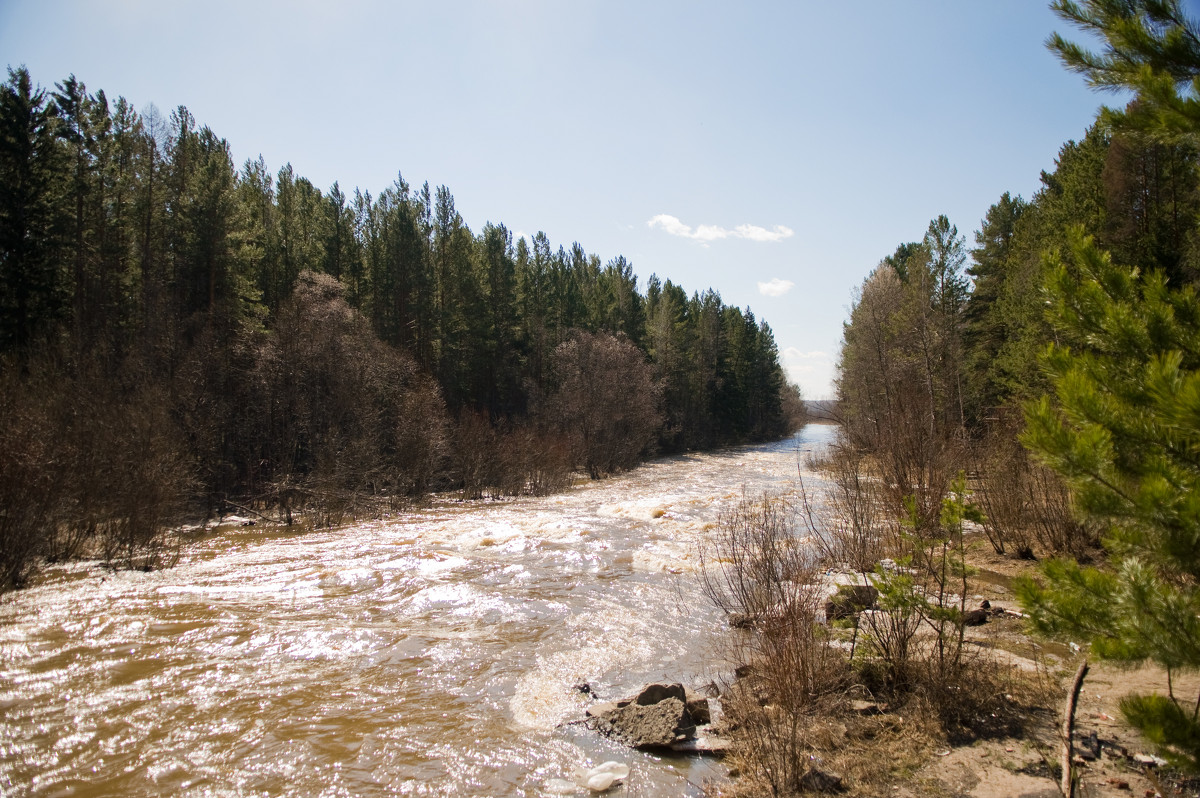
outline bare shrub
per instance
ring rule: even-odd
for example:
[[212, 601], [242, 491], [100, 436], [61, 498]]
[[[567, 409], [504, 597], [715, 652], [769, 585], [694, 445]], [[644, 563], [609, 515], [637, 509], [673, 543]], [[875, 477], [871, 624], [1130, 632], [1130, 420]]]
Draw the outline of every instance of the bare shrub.
[[973, 446], [973, 458], [977, 476], [974, 497], [984, 510], [985, 520], [981, 526], [995, 553], [1003, 555], [1011, 548], [1019, 557], [1033, 557], [1032, 537], [1026, 523], [1025, 490], [1030, 462], [1012, 431], [1007, 429], [1000, 433], [991, 431]]
[[529, 423], [503, 426], [497, 441], [498, 447], [497, 458], [502, 466], [501, 478], [497, 484], [498, 491], [504, 495], [547, 495], [561, 490], [569, 485], [572, 473], [571, 449], [567, 437], [553, 432], [541, 430]]
[[454, 478], [466, 499], [507, 496], [543, 495], [560, 490], [569, 483], [571, 472], [571, 448], [565, 436], [541, 432], [531, 425], [505, 422], [493, 425], [484, 415], [463, 410], [454, 428], [450, 459], [453, 464]]
[[23, 586], [39, 557], [53, 548], [53, 513], [62, 475], [56, 464], [56, 434], [51, 411], [52, 382], [38, 377], [22, 378], [14, 360], [0, 361], [0, 447], [0, 593]]
[[1081, 520], [1069, 487], [1057, 473], [1031, 459], [1029, 473], [1024, 487], [1027, 500], [1027, 522], [1034, 538], [1045, 551], [1072, 555], [1083, 559], [1088, 549], [1099, 545], [1099, 531], [1095, 525]]
[[166, 396], [160, 391], [144, 387], [103, 410], [97, 408], [91, 422], [103, 430], [91, 443], [100, 452], [82, 452], [88, 464], [99, 468], [82, 469], [73, 477], [82, 483], [101, 484], [105, 499], [95, 503], [89, 514], [82, 504], [79, 509], [94, 517], [103, 556], [110, 565], [144, 570], [173, 564], [175, 555], [168, 532], [169, 525], [179, 513], [185, 497], [193, 486], [188, 465], [178, 445], [178, 435], [166, 411]]
[[643, 353], [624, 337], [576, 331], [571, 338], [558, 346], [552, 356], [557, 389], [547, 401], [547, 415], [554, 427], [571, 441], [575, 461], [594, 478], [634, 467], [653, 444], [662, 420], [657, 407], [659, 390]]
[[807, 492], [803, 492], [806, 523], [812, 532], [812, 537], [826, 563], [843, 567], [864, 575], [873, 572], [877, 564], [885, 555], [887, 541], [894, 536], [895, 521], [886, 514], [884, 490], [879, 477], [871, 471], [871, 458], [840, 435], [829, 448], [824, 458], [810, 462], [810, 467], [824, 472], [829, 481], [821, 497], [821, 508], [819, 514], [810, 502]]
[[494, 487], [503, 480], [503, 465], [499, 460], [498, 434], [485, 415], [464, 409], [460, 413], [453, 430], [450, 459], [453, 464], [455, 482], [460, 484], [463, 497], [469, 499], [479, 499], [493, 492]]
[[148, 568], [164, 564], [169, 546], [168, 525], [176, 517], [192, 484], [166, 394], [152, 387], [139, 363], [130, 360], [109, 371], [102, 356], [72, 363], [49, 349], [31, 355], [22, 368], [6, 366], [0, 374], [0, 412], [5, 420], [0, 434], [0, 589], [21, 586], [39, 557], [57, 561], [83, 556], [101, 556], [113, 567]]
[[1057, 474], [1034, 460], [1019, 440], [1022, 425], [1015, 414], [1004, 414], [973, 447], [977, 476], [974, 498], [984, 511], [983, 529], [997, 554], [1005, 554], [1010, 547], [1019, 557], [1033, 558], [1035, 545], [1043, 552], [1080, 556], [1096, 541], [1096, 531], [1079, 521], [1068, 486]]
[[345, 302], [343, 285], [327, 274], [301, 273], [292, 297], [281, 307], [272, 333], [263, 339], [255, 367], [256, 378], [271, 404], [265, 410], [266, 431], [259, 443], [279, 506], [288, 517], [298, 504], [316, 512], [319, 522], [332, 525], [361, 512], [362, 496], [393, 497], [425, 492], [435, 484], [447, 449], [447, 423], [440, 393], [430, 376], [422, 373], [408, 355], [376, 340], [366, 320]]
[[702, 557], [702, 587], [709, 600], [750, 628], [738, 641], [735, 657], [747, 664], [747, 673], [727, 690], [722, 703], [728, 718], [749, 744], [741, 751], [741, 761], [751, 777], [770, 786], [776, 794], [796, 790], [808, 768], [804, 754], [811, 742], [810, 733], [847, 682], [846, 656], [833, 645], [828, 627], [819, 622], [824, 596], [820, 588], [822, 572], [817, 552], [795, 535], [795, 511], [783, 498], [766, 496], [757, 501], [745, 499], [720, 517], [716, 534]]

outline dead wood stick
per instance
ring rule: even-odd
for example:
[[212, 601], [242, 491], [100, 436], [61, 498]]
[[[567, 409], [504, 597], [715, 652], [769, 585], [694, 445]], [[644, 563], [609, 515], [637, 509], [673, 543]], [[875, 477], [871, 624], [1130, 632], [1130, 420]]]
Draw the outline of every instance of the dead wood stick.
[[272, 519], [255, 510], [235, 503], [226, 499], [227, 500], [223, 500], [226, 504], [234, 508], [257, 516], [262, 519], [271, 523], [276, 523], [275, 519]]
[[1074, 677], [1064, 710], [1064, 714], [1061, 735], [1062, 742], [1061, 765], [1061, 782], [1060, 789], [1063, 794], [1064, 798], [1074, 798], [1074, 787], [1072, 755], [1074, 726], [1077, 703], [1084, 679], [1089, 669], [1088, 661], [1084, 659], [1080, 664]]

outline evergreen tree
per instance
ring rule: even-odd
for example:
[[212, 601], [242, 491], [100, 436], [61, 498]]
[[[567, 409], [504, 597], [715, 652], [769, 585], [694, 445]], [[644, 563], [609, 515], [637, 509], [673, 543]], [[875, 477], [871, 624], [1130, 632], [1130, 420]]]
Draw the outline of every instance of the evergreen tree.
[[[1140, 269], [1119, 266], [1081, 227], [1068, 234], [1066, 255], [1048, 258], [1050, 318], [1060, 337], [1044, 355], [1054, 394], [1028, 406], [1025, 444], [1072, 483], [1080, 509], [1104, 526], [1109, 569], [1085, 568], [1072, 561], [1050, 561], [1043, 566], [1044, 585], [1026, 580], [1019, 593], [1040, 630], [1087, 634], [1095, 655], [1132, 664], [1150, 659], [1168, 670], [1168, 695], [1131, 696], [1121, 703], [1125, 715], [1177, 763], [1200, 770], [1200, 699], [1175, 695], [1173, 673], [1200, 670], [1200, 459], [1200, 302], [1192, 285], [1174, 286], [1152, 261]], [[1109, 124], [1146, 131], [1155, 136], [1194, 135], [1200, 130], [1200, 29], [1186, 19], [1177, 0], [1090, 0], [1082, 4], [1060, 0], [1054, 6], [1061, 16], [1103, 39], [1104, 51], [1094, 54], [1056, 35], [1050, 42], [1069, 68], [1084, 74], [1095, 88], [1133, 89], [1139, 95], [1126, 114], [1105, 113]]]
[[27, 69], [9, 69], [9, 79], [0, 89], [0, 184], [5, 188], [0, 193], [0, 287], [0, 349], [22, 350], [60, 318], [64, 308], [65, 291], [57, 257], [60, 213], [57, 198], [61, 164], [56, 137], [57, 119], [44, 91], [34, 88]]
[[1048, 43], [1069, 69], [1084, 76], [1090, 86], [1098, 90], [1136, 91], [1139, 102], [1131, 114], [1123, 114], [1107, 109], [1104, 118], [1108, 122], [1161, 134], [1172, 132], [1191, 133], [1200, 128], [1200, 24], [1186, 16], [1180, 0], [1056, 0], [1051, 5], [1058, 15], [1104, 43], [1099, 52], [1091, 51], [1055, 32]]
[[1018, 222], [1029, 205], [1019, 197], [1014, 199], [1006, 191], [999, 201], [989, 208], [975, 237], [976, 246], [971, 252], [973, 264], [966, 270], [973, 280], [973, 291], [964, 313], [964, 346], [967, 352], [967, 384], [973, 392], [969, 401], [974, 415], [995, 408], [1002, 402], [1000, 387], [992, 377], [992, 365], [1009, 334], [1010, 321], [1007, 315], [998, 311], [997, 304], [1002, 292], [1007, 272], [1014, 257], [1014, 241]]
[[[1049, 561], [1043, 566], [1044, 586], [1026, 580], [1019, 594], [1041, 632], [1086, 635], [1096, 656], [1133, 664], [1150, 658], [1171, 673], [1200, 669], [1200, 411], [1200, 301], [1191, 287], [1172, 289], [1161, 271], [1144, 275], [1116, 264], [1079, 230], [1071, 235], [1070, 248], [1078, 273], [1053, 257], [1049, 288], [1054, 326], [1066, 343], [1054, 344], [1045, 357], [1055, 394], [1029, 406], [1024, 443], [1072, 484], [1080, 510], [1107, 525], [1105, 543], [1110, 569], [1085, 568], [1072, 561]], [[1173, 695], [1133, 697], [1122, 703], [1127, 716], [1177, 762], [1200, 768], [1200, 700]]]

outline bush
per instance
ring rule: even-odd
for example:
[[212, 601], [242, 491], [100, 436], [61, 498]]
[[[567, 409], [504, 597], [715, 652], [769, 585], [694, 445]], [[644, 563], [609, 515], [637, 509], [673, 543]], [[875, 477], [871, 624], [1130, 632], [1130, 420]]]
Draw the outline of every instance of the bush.
[[641, 351], [624, 337], [576, 331], [571, 338], [558, 346], [553, 354], [553, 369], [557, 386], [547, 402], [547, 418], [552, 426], [570, 441], [574, 460], [594, 479], [636, 466], [655, 440], [662, 421], [657, 406], [659, 391], [652, 377], [652, 370]]
[[836, 696], [846, 685], [849, 674], [844, 654], [832, 645], [829, 629], [819, 622], [823, 597], [818, 587], [822, 570], [814, 549], [796, 537], [794, 509], [780, 497], [765, 497], [758, 501], [744, 500], [720, 517], [717, 531], [706, 552], [702, 552], [702, 587], [709, 600], [750, 628], [733, 653], [739, 662], [748, 663], [748, 673], [727, 690], [722, 704], [729, 720], [749, 744], [741, 751], [741, 761], [751, 777], [768, 784], [775, 794], [798, 789], [808, 765], [804, 752], [810, 744], [809, 733]]

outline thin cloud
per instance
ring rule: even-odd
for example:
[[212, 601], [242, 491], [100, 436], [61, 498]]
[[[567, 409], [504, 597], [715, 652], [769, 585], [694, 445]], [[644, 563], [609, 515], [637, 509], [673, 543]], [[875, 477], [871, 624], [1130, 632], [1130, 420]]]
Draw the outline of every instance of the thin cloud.
[[700, 225], [694, 228], [684, 223], [676, 217], [668, 214], [659, 214], [650, 219], [646, 224], [652, 228], [659, 228], [670, 235], [695, 240], [706, 244], [713, 241], [729, 238], [739, 238], [759, 242], [777, 242], [795, 235], [794, 231], [785, 226], [777, 225], [770, 229], [755, 225], [743, 224], [730, 229], [714, 225]]
[[758, 282], [757, 286], [760, 294], [767, 296], [778, 297], [786, 294], [796, 285], [791, 281], [778, 278], [774, 278], [767, 282]]
[[806, 360], [810, 359], [817, 360], [831, 361], [829, 354], [823, 351], [812, 351], [804, 352], [795, 347], [787, 347], [784, 353], [786, 359]]

